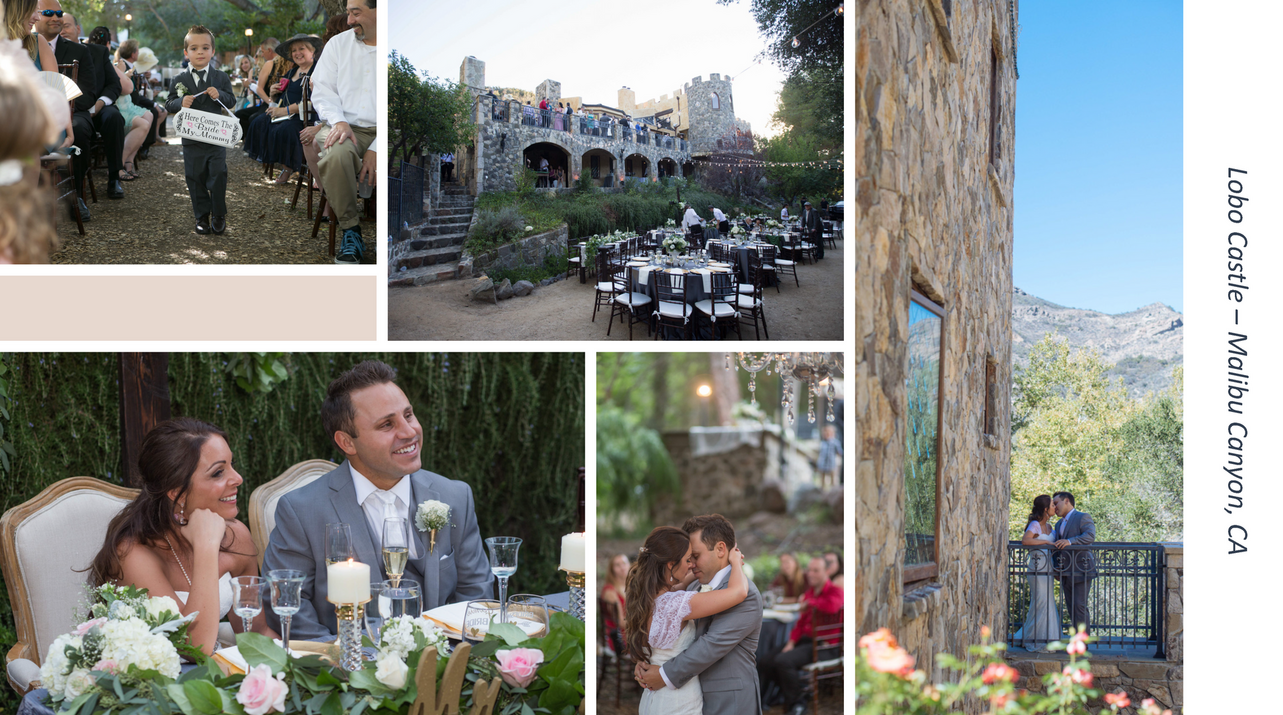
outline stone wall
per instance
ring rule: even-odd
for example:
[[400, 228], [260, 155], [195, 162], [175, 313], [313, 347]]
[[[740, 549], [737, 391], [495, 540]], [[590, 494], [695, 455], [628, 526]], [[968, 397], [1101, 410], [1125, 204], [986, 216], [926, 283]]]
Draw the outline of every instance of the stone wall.
[[[703, 81], [701, 77], [694, 77], [690, 84], [685, 85], [689, 129], [688, 133], [691, 143], [692, 154], [699, 155], [717, 152], [716, 141], [734, 132], [736, 127], [731, 83], [729, 79], [723, 80], [718, 73], [711, 73], [708, 81]], [[718, 95], [719, 109], [713, 109], [712, 99], [714, 93]]]
[[[1166, 622], [1165, 659], [1112, 656], [1095, 656], [1090, 659], [1094, 680], [1093, 687], [1103, 694], [1126, 690], [1133, 705], [1123, 711], [1124, 715], [1133, 715], [1144, 698], [1153, 698], [1164, 709], [1170, 708], [1174, 715], [1183, 714], [1183, 543], [1166, 543], [1165, 548], [1166, 574]], [[1035, 692], [1043, 692], [1042, 676], [1062, 669], [1069, 658], [1063, 653], [1043, 654], [1008, 654], [1008, 661], [1021, 674], [1016, 686]], [[1087, 703], [1092, 713], [1110, 713], [1109, 709], [1100, 698]]]
[[564, 224], [554, 230], [531, 236], [475, 256], [465, 247], [459, 267], [459, 275], [480, 276], [495, 268], [513, 269], [523, 265], [535, 266], [541, 264], [546, 256], [551, 253], [564, 253], [567, 249], [568, 227]]
[[744, 519], [759, 510], [761, 488], [767, 465], [767, 452], [765, 446], [742, 445], [728, 452], [694, 457], [692, 449], [690, 433], [686, 431], [663, 432], [662, 437], [683, 486], [680, 502], [668, 495], [661, 496], [652, 511], [652, 518], [656, 524], [681, 524], [691, 514], [719, 513], [731, 520]]
[[[949, 18], [939, 0], [890, 0], [857, 4], [855, 65], [855, 279], [854, 386], [855, 440], [852, 446], [855, 497], [854, 614], [860, 634], [888, 626], [924, 667], [932, 670], [938, 651], [962, 657], [987, 625], [997, 639], [1005, 639], [1010, 439], [1011, 340], [1013, 136], [1015, 93], [1008, 2], [985, 0], [958, 6]], [[944, 307], [941, 371], [937, 545], [938, 575], [918, 582], [905, 584], [905, 462], [910, 291], [919, 290]], [[1002, 140], [996, 166], [989, 165], [990, 56], [995, 46], [999, 51]], [[983, 433], [987, 359], [997, 363], [996, 404], [1001, 406], [992, 437]]]

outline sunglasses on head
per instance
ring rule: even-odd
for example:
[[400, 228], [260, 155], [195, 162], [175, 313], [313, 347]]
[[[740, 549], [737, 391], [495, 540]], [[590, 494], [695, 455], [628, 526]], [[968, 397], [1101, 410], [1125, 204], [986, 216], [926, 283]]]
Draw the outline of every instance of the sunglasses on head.
[[46, 9], [39, 13], [45, 17], [56, 17], [60, 18], [64, 16], [64, 11], [60, 10], [50, 10]]

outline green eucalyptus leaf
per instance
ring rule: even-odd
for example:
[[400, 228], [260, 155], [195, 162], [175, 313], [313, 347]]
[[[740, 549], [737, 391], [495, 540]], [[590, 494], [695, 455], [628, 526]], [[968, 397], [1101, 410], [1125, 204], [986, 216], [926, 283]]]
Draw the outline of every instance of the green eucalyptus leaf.
[[210, 682], [203, 680], [193, 680], [183, 683], [182, 687], [192, 707], [198, 712], [208, 715], [220, 715], [222, 711], [222, 699], [217, 688]]
[[515, 647], [528, 640], [528, 636], [517, 625], [510, 623], [492, 623], [489, 630], [489, 635], [501, 638], [510, 647]]
[[287, 663], [287, 655], [284, 649], [274, 643], [272, 639], [257, 633], [250, 632], [238, 634], [237, 639], [238, 649], [251, 668], [261, 664], [266, 664], [272, 669], [272, 673], [276, 674], [284, 671]]

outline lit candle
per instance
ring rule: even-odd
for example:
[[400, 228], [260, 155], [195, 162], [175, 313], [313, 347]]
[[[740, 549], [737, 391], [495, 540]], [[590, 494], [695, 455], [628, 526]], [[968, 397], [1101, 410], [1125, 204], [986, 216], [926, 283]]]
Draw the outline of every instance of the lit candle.
[[563, 536], [561, 548], [561, 556], [560, 569], [570, 572], [585, 573], [585, 533], [572, 533]]
[[370, 597], [370, 567], [366, 564], [349, 559], [331, 564], [327, 566], [327, 598], [330, 602], [338, 604], [353, 604], [368, 601]]

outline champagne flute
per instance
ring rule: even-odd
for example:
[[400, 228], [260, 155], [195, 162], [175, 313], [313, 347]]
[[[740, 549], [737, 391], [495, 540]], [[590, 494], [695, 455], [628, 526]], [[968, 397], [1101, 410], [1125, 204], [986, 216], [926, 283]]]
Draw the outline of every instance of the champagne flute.
[[517, 572], [518, 562], [518, 552], [522, 539], [515, 537], [490, 537], [484, 541], [490, 550], [490, 564], [492, 573], [499, 579], [500, 623], [507, 623], [507, 587], [508, 579]]
[[384, 520], [382, 540], [382, 554], [385, 571], [394, 588], [398, 585], [403, 574], [409, 553], [409, 528], [408, 519], [401, 517], [389, 517]]
[[243, 632], [251, 632], [252, 620], [262, 612], [262, 587], [265, 582], [263, 578], [258, 576], [242, 576], [231, 579], [235, 593], [235, 613], [242, 617], [244, 625]]
[[289, 653], [289, 633], [291, 617], [300, 610], [301, 602], [301, 590], [305, 577], [304, 572], [298, 570], [278, 569], [269, 572], [269, 582], [271, 589], [271, 604], [273, 611], [281, 618], [283, 647]]
[[352, 538], [350, 526], [345, 523], [326, 524], [326, 560], [327, 566], [338, 562], [356, 558], [352, 544]]

